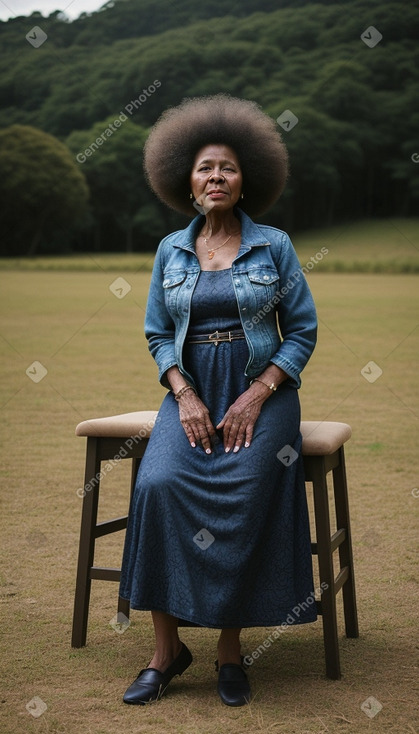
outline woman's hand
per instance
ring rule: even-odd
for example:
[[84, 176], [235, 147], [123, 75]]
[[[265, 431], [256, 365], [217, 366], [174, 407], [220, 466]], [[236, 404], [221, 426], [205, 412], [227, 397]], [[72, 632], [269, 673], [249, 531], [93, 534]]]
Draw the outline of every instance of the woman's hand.
[[273, 384], [278, 386], [288, 378], [288, 374], [271, 362], [264, 371], [230, 407], [216, 428], [223, 430], [225, 452], [229, 452], [232, 448], [236, 453], [244, 443], [245, 448], [250, 446], [256, 421], [260, 413], [263, 403], [271, 396], [272, 392], [269, 386]]
[[212, 440], [216, 433], [209, 416], [209, 412], [207, 408], [193, 390], [187, 390], [179, 399], [179, 417], [188, 439], [193, 448], [200, 443], [203, 447], [208, 455], [211, 453]]
[[233, 448], [233, 452], [237, 452], [243, 444], [246, 447], [250, 446], [256, 421], [260, 413], [262, 405], [271, 393], [270, 389], [258, 382], [254, 382], [229, 408], [221, 421], [216, 428], [223, 430], [224, 444], [225, 451], [228, 452]]

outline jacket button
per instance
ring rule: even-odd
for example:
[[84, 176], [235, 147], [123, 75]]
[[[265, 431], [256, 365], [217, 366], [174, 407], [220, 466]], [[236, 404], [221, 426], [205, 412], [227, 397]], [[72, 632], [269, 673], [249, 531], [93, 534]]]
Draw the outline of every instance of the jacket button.
[[270, 276], [267, 275], [263, 276], [263, 280], [267, 281], [268, 279], [269, 281], [269, 277]]

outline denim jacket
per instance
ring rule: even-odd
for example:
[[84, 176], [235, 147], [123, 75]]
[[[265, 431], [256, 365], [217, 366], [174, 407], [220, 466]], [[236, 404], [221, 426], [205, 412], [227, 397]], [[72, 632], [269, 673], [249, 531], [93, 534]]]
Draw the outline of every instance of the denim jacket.
[[[270, 226], [256, 225], [241, 209], [235, 209], [242, 228], [240, 249], [232, 264], [231, 274], [239, 312], [249, 351], [249, 358], [244, 374], [251, 379], [261, 374], [270, 363], [274, 363], [289, 375], [288, 383], [297, 388], [301, 385], [300, 373], [310, 357], [316, 343], [317, 323], [315, 308], [311, 294], [290, 239], [286, 233]], [[165, 374], [169, 368], [176, 365], [189, 383], [194, 385], [193, 377], [183, 368], [182, 351], [189, 324], [192, 295], [200, 273], [200, 265], [195, 252], [195, 240], [204, 223], [204, 216], [198, 215], [187, 228], [170, 234], [161, 241], [156, 254], [148, 298], [145, 322], [145, 333], [151, 353], [158, 365], [160, 383], [171, 389]]]

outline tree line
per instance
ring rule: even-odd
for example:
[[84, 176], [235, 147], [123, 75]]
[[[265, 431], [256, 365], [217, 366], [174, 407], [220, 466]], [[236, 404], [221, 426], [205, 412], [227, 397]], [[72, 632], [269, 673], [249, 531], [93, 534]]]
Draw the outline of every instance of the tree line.
[[162, 207], [147, 187], [142, 169], [142, 149], [149, 130], [162, 111], [186, 97], [224, 92], [257, 101], [277, 122], [290, 153], [291, 174], [285, 193], [262, 221], [293, 231], [361, 217], [413, 215], [417, 210], [419, 195], [417, 156], [419, 51], [416, 44], [419, 28], [419, 10], [414, 5], [370, 0], [312, 3], [302, 0], [235, 0], [226, 7], [212, 0], [201, 4], [187, 0], [135, 0], [117, 0], [104, 6], [102, 10], [69, 23], [58, 11], [45, 19], [39, 14], [0, 23], [0, 38], [4, 67], [0, 83], [0, 179], [2, 239], [1, 255], [72, 251], [152, 250], [168, 230], [185, 226], [188, 220]]

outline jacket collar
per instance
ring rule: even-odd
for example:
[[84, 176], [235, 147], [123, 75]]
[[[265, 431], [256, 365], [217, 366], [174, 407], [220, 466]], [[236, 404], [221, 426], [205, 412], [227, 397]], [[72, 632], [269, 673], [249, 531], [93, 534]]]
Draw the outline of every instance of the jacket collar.
[[[242, 230], [241, 237], [241, 244], [236, 259], [244, 253], [249, 251], [253, 246], [266, 246], [270, 244], [261, 230], [248, 215], [243, 212], [240, 208], [236, 207], [235, 212], [240, 221]], [[187, 228], [174, 233], [171, 244], [176, 247], [193, 252], [195, 252], [195, 241], [199, 231], [202, 229], [205, 219], [204, 215], [199, 215], [192, 220]]]

